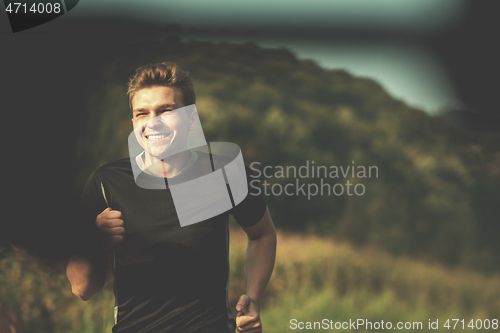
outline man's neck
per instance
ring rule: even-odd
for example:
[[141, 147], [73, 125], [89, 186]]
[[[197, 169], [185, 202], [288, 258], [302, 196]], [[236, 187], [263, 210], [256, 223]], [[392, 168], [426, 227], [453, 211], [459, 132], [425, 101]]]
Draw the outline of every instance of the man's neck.
[[144, 163], [145, 167], [153, 174], [167, 178], [173, 177], [179, 173], [190, 161], [192, 156], [191, 151], [188, 150], [163, 159], [159, 159], [147, 153], [144, 154]]

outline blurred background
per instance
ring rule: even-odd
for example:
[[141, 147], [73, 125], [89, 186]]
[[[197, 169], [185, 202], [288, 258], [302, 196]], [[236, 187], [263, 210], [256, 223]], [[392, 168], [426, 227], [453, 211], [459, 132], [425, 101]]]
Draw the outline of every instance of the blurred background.
[[[347, 178], [353, 183], [363, 182], [367, 190], [363, 196], [265, 196], [279, 234], [277, 262], [268, 290], [262, 316], [266, 332], [288, 332], [290, 318], [305, 321], [364, 319], [375, 321], [422, 321], [455, 318], [482, 320], [500, 319], [500, 189], [500, 123], [497, 98], [499, 54], [495, 45], [497, 1], [395, 1], [391, 0], [243, 2], [237, 1], [107, 1], [85, 0], [61, 18], [32, 29], [12, 34], [5, 13], [0, 14], [0, 36], [2, 43], [2, 102], [4, 118], [6, 198], [0, 236], [0, 332], [110, 332], [114, 318], [111, 276], [104, 291], [85, 303], [73, 296], [64, 272], [79, 218], [75, 212], [85, 180], [98, 166], [128, 156], [127, 138], [132, 128], [126, 93], [127, 81], [138, 67], [150, 62], [175, 61], [192, 74], [197, 96], [197, 107], [207, 141], [229, 141], [240, 145], [246, 164], [259, 161], [262, 166], [304, 166], [307, 160], [325, 166], [377, 165], [379, 178]], [[245, 237], [232, 220], [230, 303], [233, 307], [245, 287]], [[296, 179], [270, 178], [268, 183], [284, 185]], [[319, 184], [319, 178], [306, 181]]]

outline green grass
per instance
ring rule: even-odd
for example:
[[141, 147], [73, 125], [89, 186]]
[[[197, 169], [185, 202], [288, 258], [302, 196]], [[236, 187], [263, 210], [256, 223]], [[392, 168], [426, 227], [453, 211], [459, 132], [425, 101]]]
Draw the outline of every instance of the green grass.
[[[265, 332], [277, 333], [300, 331], [290, 329], [290, 319], [305, 322], [320, 322], [324, 319], [340, 322], [363, 319], [373, 322], [423, 322], [423, 331], [427, 331], [428, 322], [439, 319], [440, 329], [434, 332], [449, 332], [442, 327], [447, 318], [465, 319], [466, 331], [472, 331], [467, 325], [471, 319], [500, 319], [500, 274], [486, 275], [458, 268], [451, 269], [405, 258], [396, 257], [371, 249], [356, 249], [350, 245], [315, 236], [279, 232], [276, 267], [267, 290], [261, 315]], [[89, 302], [83, 302], [73, 295], [63, 267], [50, 268], [21, 252], [1, 250], [0, 258], [0, 333], [37, 333], [88, 333], [111, 332], [114, 302], [111, 276], [103, 291], [94, 296]], [[231, 229], [231, 246], [230, 250], [231, 276], [229, 299], [232, 312], [240, 295], [246, 291], [245, 264], [246, 237], [242, 230]], [[479, 332], [500, 332], [491, 328], [473, 331]], [[303, 330], [310, 332], [324, 332], [329, 330]], [[367, 332], [361, 326], [358, 332]]]
[[[422, 322], [424, 331], [428, 328], [429, 318], [432, 322], [439, 318], [440, 328], [437, 332], [450, 331], [442, 326], [449, 318], [465, 319], [466, 325], [472, 319], [500, 319], [500, 274], [488, 276], [462, 269], [445, 269], [444, 267], [406, 258], [399, 258], [371, 249], [356, 249], [348, 244], [343, 244], [324, 238], [279, 232], [277, 256], [275, 270], [266, 294], [266, 301], [261, 314], [267, 332], [287, 332], [298, 331], [290, 329], [290, 320], [320, 322], [325, 319], [341, 322], [362, 319], [373, 322], [390, 321], [394, 326], [398, 322]], [[244, 260], [245, 235], [240, 231], [232, 230], [231, 263], [235, 262], [239, 263]], [[232, 290], [230, 301], [234, 303], [238, 294], [245, 290]], [[323, 332], [326, 330], [306, 330], [310, 332]], [[359, 332], [369, 331], [360, 328]]]

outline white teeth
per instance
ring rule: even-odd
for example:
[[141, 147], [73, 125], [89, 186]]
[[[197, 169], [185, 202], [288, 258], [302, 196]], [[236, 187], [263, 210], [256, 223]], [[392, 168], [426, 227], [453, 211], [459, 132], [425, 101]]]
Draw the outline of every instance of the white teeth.
[[167, 135], [163, 134], [159, 134], [161, 135], [151, 135], [146, 137], [150, 140], [156, 140], [167, 137]]

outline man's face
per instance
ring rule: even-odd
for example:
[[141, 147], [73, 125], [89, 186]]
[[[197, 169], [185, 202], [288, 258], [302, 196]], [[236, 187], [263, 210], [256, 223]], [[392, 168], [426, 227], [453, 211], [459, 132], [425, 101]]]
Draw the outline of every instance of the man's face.
[[140, 90], [135, 93], [132, 101], [133, 123], [137, 139], [142, 147], [151, 155], [158, 159], [163, 159], [171, 155], [188, 149], [188, 142], [189, 132], [195, 128], [197, 118], [183, 110], [174, 110], [184, 107], [181, 94], [176, 88], [161, 86], [154, 86]]

